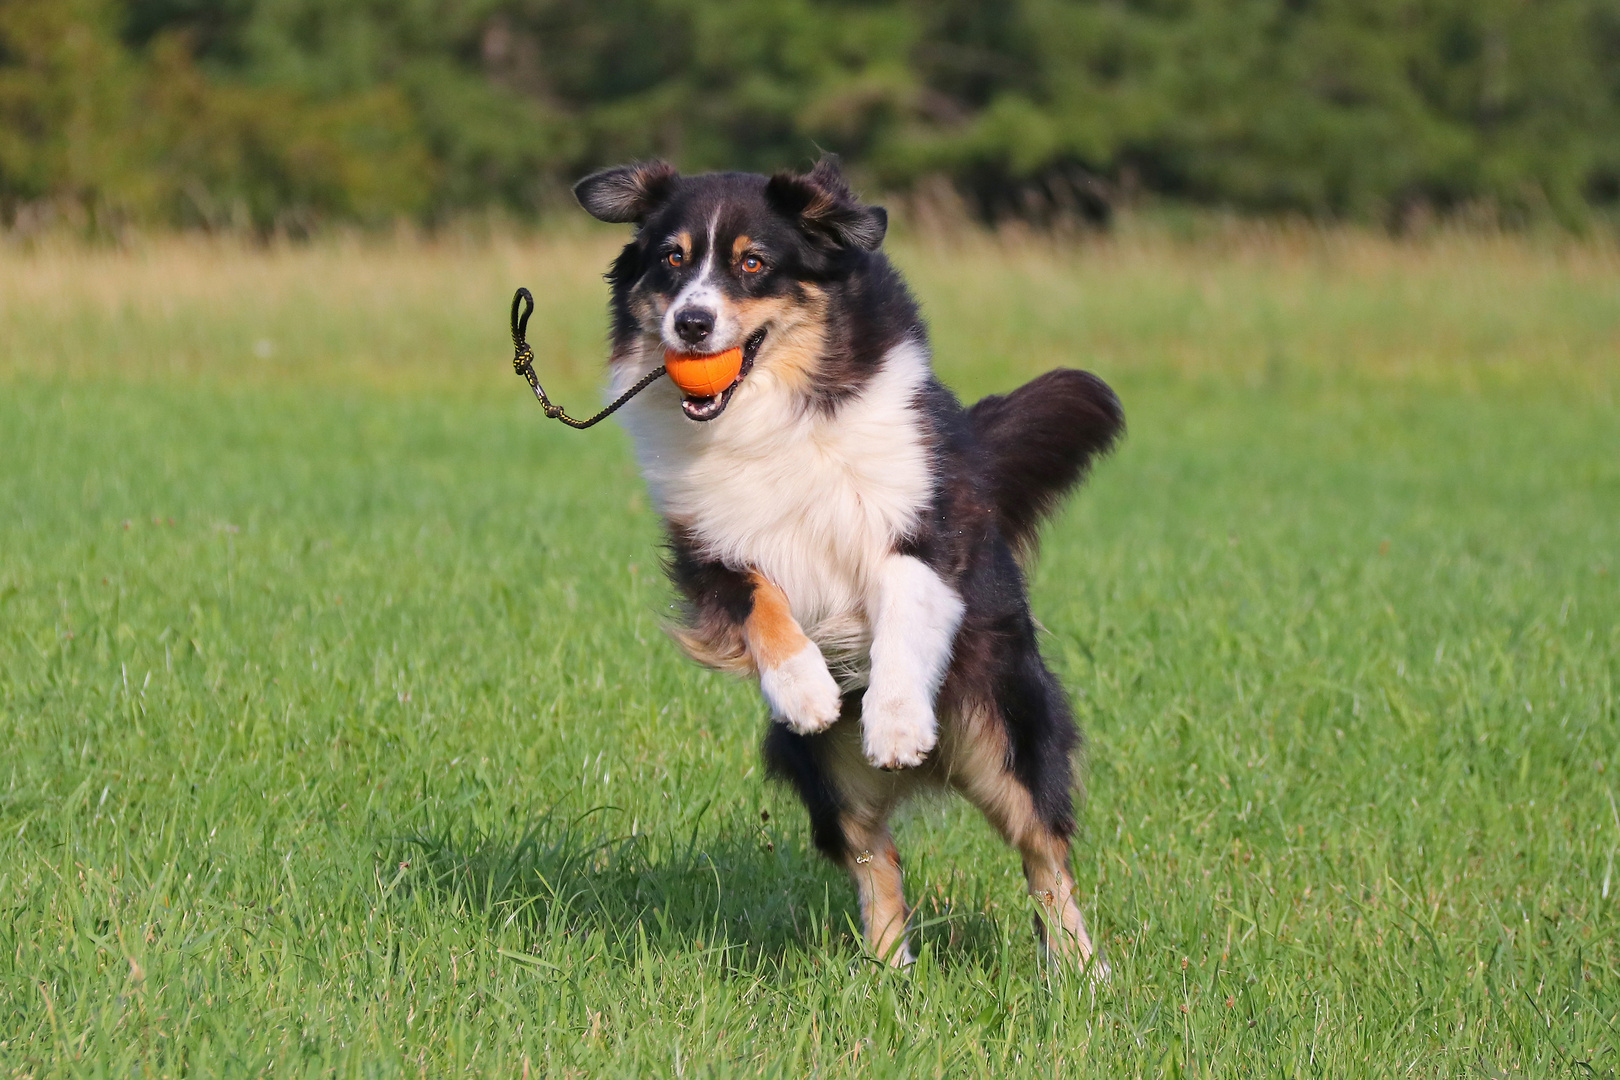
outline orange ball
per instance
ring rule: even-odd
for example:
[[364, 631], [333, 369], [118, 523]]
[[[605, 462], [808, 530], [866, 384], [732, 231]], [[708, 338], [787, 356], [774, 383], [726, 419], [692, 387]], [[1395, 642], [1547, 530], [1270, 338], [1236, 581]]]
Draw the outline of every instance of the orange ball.
[[717, 397], [738, 379], [744, 357], [740, 346], [713, 354], [685, 354], [666, 349], [665, 366], [670, 377], [687, 397]]

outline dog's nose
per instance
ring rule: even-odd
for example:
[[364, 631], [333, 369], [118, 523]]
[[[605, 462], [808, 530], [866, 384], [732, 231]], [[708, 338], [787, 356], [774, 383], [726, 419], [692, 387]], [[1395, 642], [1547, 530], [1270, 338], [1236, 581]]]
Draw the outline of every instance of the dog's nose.
[[715, 327], [715, 316], [713, 312], [701, 308], [687, 307], [676, 313], [674, 321], [674, 326], [677, 334], [683, 342], [689, 345], [697, 345], [709, 337]]

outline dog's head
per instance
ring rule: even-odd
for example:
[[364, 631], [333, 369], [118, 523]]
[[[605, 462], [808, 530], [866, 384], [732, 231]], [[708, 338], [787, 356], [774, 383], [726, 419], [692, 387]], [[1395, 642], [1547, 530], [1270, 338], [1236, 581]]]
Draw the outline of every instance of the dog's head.
[[573, 188], [582, 207], [602, 221], [634, 224], [637, 231], [608, 274], [613, 288], [615, 358], [663, 359], [682, 391], [682, 408], [692, 421], [709, 421], [720, 415], [757, 363], [788, 379], [809, 376], [816, 358], [827, 287], [852, 273], [881, 243], [888, 223], [884, 209], [861, 204], [846, 185], [834, 158], [824, 157], [808, 174], [717, 173], [684, 178], [662, 161], [629, 165], [591, 174]]

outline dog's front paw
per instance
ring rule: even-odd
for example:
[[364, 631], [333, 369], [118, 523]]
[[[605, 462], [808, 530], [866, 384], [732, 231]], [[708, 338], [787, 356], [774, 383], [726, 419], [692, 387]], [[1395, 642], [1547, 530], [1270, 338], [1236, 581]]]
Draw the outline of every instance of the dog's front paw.
[[825, 730], [837, 720], [841, 711], [841, 697], [839, 687], [831, 675], [820, 651], [814, 642], [806, 642], [805, 647], [778, 665], [762, 668], [760, 675], [761, 690], [774, 715], [796, 733], [808, 735]]
[[880, 768], [889, 770], [919, 765], [936, 745], [938, 736], [937, 723], [931, 703], [921, 696], [876, 694], [869, 692], [864, 700], [862, 713], [863, 749], [868, 762]]

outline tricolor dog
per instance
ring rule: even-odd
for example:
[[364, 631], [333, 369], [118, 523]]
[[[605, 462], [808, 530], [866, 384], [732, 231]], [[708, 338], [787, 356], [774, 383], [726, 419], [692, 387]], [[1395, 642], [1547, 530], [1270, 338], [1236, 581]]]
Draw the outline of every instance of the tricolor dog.
[[611, 266], [612, 382], [615, 394], [657, 365], [714, 360], [699, 383], [656, 382], [620, 413], [669, 536], [668, 571], [686, 607], [674, 634], [689, 655], [712, 668], [755, 676], [772, 717], [762, 749], [770, 774], [791, 784], [808, 810], [815, 844], [853, 877], [868, 945], [892, 964], [911, 960], [900, 863], [887, 823], [896, 805], [921, 788], [952, 788], [971, 800], [1021, 854], [1030, 892], [1043, 908], [1037, 925], [1049, 952], [1104, 971], [1082, 918], [1070, 869], [1072, 763], [1080, 736], [1063, 692], [1040, 656], [1020, 561], [1032, 554], [1040, 521], [1122, 432], [1122, 410], [1110, 388], [1087, 372], [1055, 369], [1015, 391], [965, 408], [932, 374], [928, 336], [915, 302], [881, 248], [887, 214], [856, 200], [830, 158], [807, 174], [682, 176], [660, 161], [593, 173], [574, 188], [583, 207], [602, 221], [634, 224], [635, 234]]

